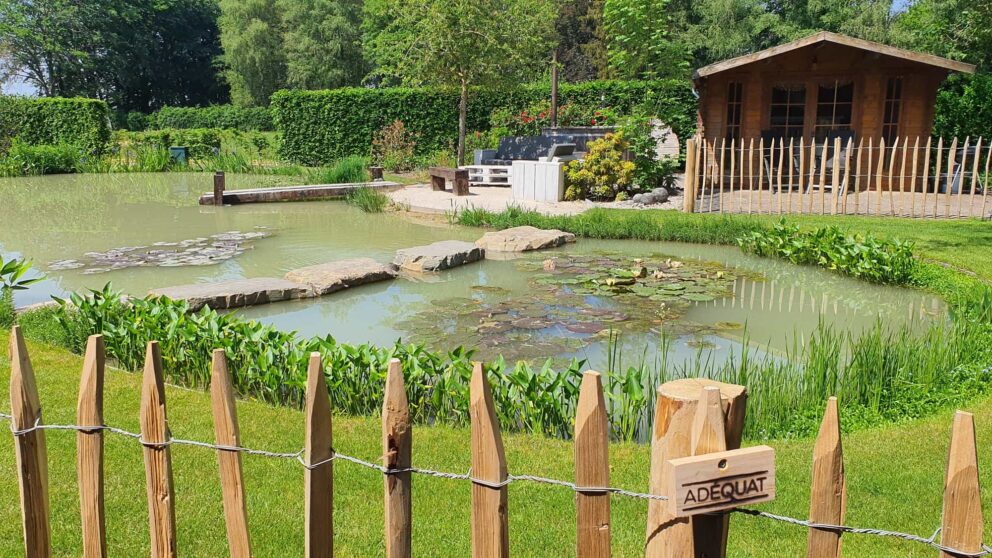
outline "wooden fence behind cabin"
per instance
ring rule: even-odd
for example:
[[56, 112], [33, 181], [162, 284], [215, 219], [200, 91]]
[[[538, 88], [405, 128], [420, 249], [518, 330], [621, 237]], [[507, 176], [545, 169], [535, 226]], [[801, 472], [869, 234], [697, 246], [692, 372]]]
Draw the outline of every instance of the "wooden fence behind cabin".
[[[608, 430], [602, 378], [595, 372], [586, 372], [582, 379], [575, 423], [575, 474], [574, 481], [541, 480], [575, 490], [576, 556], [598, 558], [611, 556], [611, 498], [635, 496], [647, 500], [645, 556], [725, 556], [730, 514], [675, 518], [666, 502], [652, 495], [666, 495], [666, 469], [671, 459], [740, 447], [747, 395], [745, 388], [706, 380], [679, 380], [659, 386], [652, 438], [650, 471], [644, 471], [651, 494], [631, 494], [610, 487]], [[89, 338], [82, 368], [77, 425], [44, 425], [33, 368], [19, 327], [11, 334], [11, 415], [4, 415], [14, 435], [26, 557], [45, 558], [52, 555], [45, 436], [50, 430], [76, 430], [83, 557], [102, 558], [108, 555], [104, 504], [103, 443], [105, 433], [127, 435], [143, 446], [152, 558], [177, 556], [177, 538], [171, 443], [166, 425], [167, 408], [158, 343], [149, 343], [144, 367], [139, 436], [103, 425], [104, 346], [100, 335]], [[471, 476], [448, 475], [472, 482], [471, 537], [472, 557], [508, 557], [510, 550], [509, 517], [514, 507], [506, 486], [512, 481], [536, 480], [510, 475], [490, 387], [481, 365], [475, 364], [470, 384]], [[304, 468], [301, 486], [305, 500], [305, 556], [333, 556], [333, 465], [339, 456], [333, 450], [331, 409], [319, 353], [313, 353], [309, 362], [305, 415], [305, 437], [299, 457]], [[410, 557], [413, 489], [410, 470], [412, 429], [399, 360], [392, 360], [388, 369], [382, 418], [382, 455], [369, 474], [383, 474], [385, 550], [389, 558]], [[267, 454], [241, 447], [233, 388], [223, 349], [213, 352], [211, 396], [217, 443], [181, 441], [217, 452], [230, 556], [251, 557], [252, 550], [245, 491], [267, 489], [266, 485], [246, 486], [241, 471], [242, 453]], [[848, 501], [841, 441], [838, 402], [832, 398], [828, 403], [813, 453], [810, 522], [794, 527], [808, 530], [808, 558], [840, 557], [841, 540]], [[941, 553], [944, 557], [971, 555], [982, 550], [983, 520], [980, 500], [974, 425], [970, 414], [959, 412], [954, 419], [944, 492], [941, 544], [955, 551]], [[547, 549], [550, 554], [562, 555], [563, 549]]]
[[990, 218], [992, 203], [988, 198], [992, 168], [992, 141], [985, 138], [938, 138], [902, 137], [889, 142], [879, 138], [809, 140], [802, 138], [707, 140], [697, 137], [688, 141], [684, 205], [687, 212], [769, 214], [859, 215], [940, 218]]

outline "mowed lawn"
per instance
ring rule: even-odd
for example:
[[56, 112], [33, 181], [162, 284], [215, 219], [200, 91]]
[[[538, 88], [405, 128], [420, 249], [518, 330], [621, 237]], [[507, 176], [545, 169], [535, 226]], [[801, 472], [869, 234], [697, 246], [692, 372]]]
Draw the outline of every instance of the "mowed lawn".
[[[930, 535], [940, 522], [942, 484], [952, 413], [942, 411], [930, 419], [847, 435], [844, 440], [848, 477], [848, 524]], [[303, 543], [303, 469], [293, 461], [244, 456], [250, 528], [256, 556], [301, 556]], [[216, 458], [208, 449], [177, 446], [173, 451], [180, 556], [225, 556], [226, 546]], [[111, 556], [148, 555], [148, 529], [141, 447], [132, 440], [108, 435], [106, 449], [107, 527]], [[574, 495], [559, 488], [519, 483], [509, 486], [511, 552], [516, 556], [569, 556], [574, 554]], [[414, 551], [417, 556], [469, 556], [470, 485], [463, 481], [414, 477]], [[346, 462], [336, 462], [335, 467], [335, 548], [339, 556], [377, 556], [383, 553], [382, 475]], [[56, 556], [79, 556], [80, 546], [78, 499], [75, 466], [75, 433], [48, 430], [53, 542]], [[61, 350], [29, 342], [47, 423], [73, 423], [81, 358]], [[283, 452], [296, 451], [302, 446], [303, 417], [301, 412], [244, 400], [238, 406], [244, 445]], [[731, 521], [730, 556], [796, 556], [804, 554], [806, 530], [739, 514]], [[762, 508], [799, 517], [807, 515], [812, 440], [771, 441], [778, 454], [778, 499]], [[505, 438], [510, 471], [569, 479], [574, 465], [571, 444], [530, 435], [510, 435]], [[413, 457], [415, 466], [458, 472], [468, 471], [470, 437], [468, 428], [416, 427]], [[23, 553], [12, 437], [0, 430], [0, 556], [17, 556]], [[170, 425], [175, 437], [213, 441], [212, 422], [208, 394], [170, 387], [167, 394]], [[141, 376], [108, 369], [106, 388], [106, 419], [109, 424], [137, 431]], [[613, 548], [616, 556], [640, 556], [645, 532], [646, 502], [615, 496], [613, 500]], [[380, 424], [377, 418], [335, 417], [334, 436], [338, 451], [372, 460], [381, 454]], [[648, 446], [618, 443], [611, 448], [612, 484], [641, 492], [647, 489], [649, 463]], [[847, 535], [844, 544], [845, 556], [935, 556], [934, 550], [889, 538]], [[983, 481], [992, 488], [989, 446], [992, 441], [992, 400], [976, 401], [969, 409], [976, 414]], [[9, 411], [8, 335], [0, 332], [0, 410]], [[984, 506], [990, 510], [990, 490], [985, 491]]]

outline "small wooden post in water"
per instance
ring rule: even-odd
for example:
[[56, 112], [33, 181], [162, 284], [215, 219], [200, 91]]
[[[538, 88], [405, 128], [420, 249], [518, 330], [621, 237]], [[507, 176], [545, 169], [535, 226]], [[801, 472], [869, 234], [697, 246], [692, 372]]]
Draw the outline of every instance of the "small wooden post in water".
[[[575, 483], [578, 488], [604, 488], [609, 486], [608, 428], [606, 408], [602, 385], [601, 376], [598, 372], [588, 371], [583, 374], [576, 414], [574, 450], [575, 454]], [[611, 554], [610, 546], [611, 538], [610, 493], [598, 491], [584, 492], [580, 490], [576, 494], [577, 537], [576, 556], [580, 558], [608, 558]]]
[[[473, 478], [489, 483], [500, 484], [507, 480], [508, 474], [503, 444], [490, 386], [480, 362], [474, 363], [470, 386], [471, 468]], [[508, 518], [508, 495], [506, 486], [487, 486], [473, 481], [471, 521], [473, 558], [509, 558]]]
[[105, 361], [105, 349], [102, 335], [93, 335], [88, 338], [80, 384], [77, 409], [77, 424], [81, 427], [94, 427], [93, 431], [80, 429], [77, 433], [77, 474], [79, 486], [83, 550], [83, 558], [103, 558], [107, 557], [104, 498], [104, 477], [103, 400]]
[[[389, 364], [386, 380], [382, 418], [383, 450], [383, 465], [388, 469], [406, 469], [411, 466], [412, 444], [412, 432], [407, 395], [405, 391], [403, 373], [400, 360], [393, 358]], [[384, 476], [385, 490], [385, 542], [387, 558], [402, 558], [411, 556], [412, 529], [411, 492], [411, 472], [388, 473]]]
[[[831, 397], [828, 401], [814, 448], [810, 510], [810, 522], [826, 525], [842, 525], [845, 519], [846, 505], [846, 486], [840, 428], [838, 405], [836, 397]], [[807, 558], [839, 558], [841, 554], [841, 533], [833, 530], [810, 528], [808, 533]]]
[[[230, 556], [234, 558], [251, 558], [251, 547], [248, 529], [246, 504], [240, 451], [233, 450], [219, 450], [218, 454], [223, 504]], [[215, 349], [212, 354], [211, 383], [210, 387], [216, 444], [234, 448], [240, 447], [240, 434], [233, 388], [224, 349]]]
[[331, 558], [333, 554], [333, 470], [332, 419], [329, 397], [319, 351], [310, 354], [308, 367], [305, 412], [305, 439], [304, 460], [306, 464], [305, 479], [305, 558]]
[[[966, 553], [979, 553], [982, 549], [984, 521], [982, 511], [973, 414], [958, 410], [953, 420], [952, 435], [945, 477], [941, 545]], [[941, 558], [959, 558], [961, 554], [941, 552]]]
[[13, 326], [10, 338], [10, 359], [11, 363], [10, 392], [12, 426], [15, 431], [27, 431], [15, 435], [15, 451], [22, 516], [22, 523], [26, 558], [48, 558], [51, 554], [49, 508], [47, 457], [44, 431], [31, 429], [41, 422], [41, 407], [33, 370], [19, 325]]
[[160, 349], [158, 341], [150, 341], [147, 346], [144, 369], [140, 415], [141, 436], [144, 444], [143, 450], [145, 467], [151, 541], [151, 554], [153, 558], [175, 558], [177, 554], [173, 481], [169, 440], [170, 436], [167, 422], [165, 392]]
[[226, 186], [226, 179], [224, 171], [217, 171], [214, 176], [213, 189], [213, 205], [218, 206], [224, 205], [223, 197]]

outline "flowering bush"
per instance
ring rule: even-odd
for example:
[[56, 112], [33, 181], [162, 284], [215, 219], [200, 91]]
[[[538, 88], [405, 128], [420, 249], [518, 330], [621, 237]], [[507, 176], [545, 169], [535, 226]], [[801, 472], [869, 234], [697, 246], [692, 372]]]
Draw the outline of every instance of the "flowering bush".
[[[498, 136], [535, 136], [540, 134], [542, 128], [551, 127], [551, 107], [549, 101], [541, 101], [530, 105], [523, 110], [517, 111], [506, 108], [497, 109], [493, 112], [491, 120], [492, 130], [498, 132]], [[616, 112], [610, 108], [592, 108], [569, 103], [558, 106], [558, 125], [563, 127], [582, 126], [610, 126], [616, 124], [618, 119]]]
[[578, 200], [587, 199], [612, 201], [618, 198], [625, 199], [633, 183], [635, 166], [633, 162], [624, 160], [624, 154], [629, 146], [621, 131], [588, 143], [588, 153], [584, 159], [570, 162], [565, 166], [566, 191], [565, 200]]

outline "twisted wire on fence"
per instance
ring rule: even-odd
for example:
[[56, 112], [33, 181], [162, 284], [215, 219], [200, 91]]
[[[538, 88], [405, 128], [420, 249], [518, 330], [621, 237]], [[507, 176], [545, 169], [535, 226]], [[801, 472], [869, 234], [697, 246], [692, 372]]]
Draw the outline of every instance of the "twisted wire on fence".
[[[293, 460], [305, 468], [311, 470], [337, 460], [345, 461], [389, 475], [408, 473], [454, 480], [466, 480], [478, 485], [494, 488], [501, 488], [517, 481], [523, 481], [562, 487], [578, 493], [605, 493], [645, 500], [666, 501], [668, 496], [630, 491], [613, 487], [593, 487], [579, 486], [572, 482], [531, 475], [508, 475], [503, 482], [494, 482], [472, 477], [470, 469], [467, 473], [453, 473], [413, 467], [403, 468], [391, 468], [332, 450], [331, 458], [314, 463], [307, 463], [303, 449], [295, 452], [278, 452], [175, 438], [162, 442], [149, 442], [142, 439], [141, 434], [106, 425], [90, 426], [55, 424], [41, 424], [41, 412], [31, 427], [18, 430], [14, 427], [12, 414], [0, 413], [0, 421], [10, 421], [10, 432], [16, 437], [43, 430], [75, 431], [89, 433], [104, 431], [134, 440], [143, 446], [158, 449], [174, 445], [184, 445], [220, 451], [228, 451], [269, 458]], [[992, 555], [992, 547], [984, 544], [979, 552], [962, 551], [937, 543], [940, 527], [929, 537], [875, 528], [865, 528], [817, 523], [807, 520], [752, 509], [738, 508], [731, 512], [769, 519], [795, 526], [855, 534], [895, 538], [928, 546], [937, 550], [965, 558], [976, 558]]]

